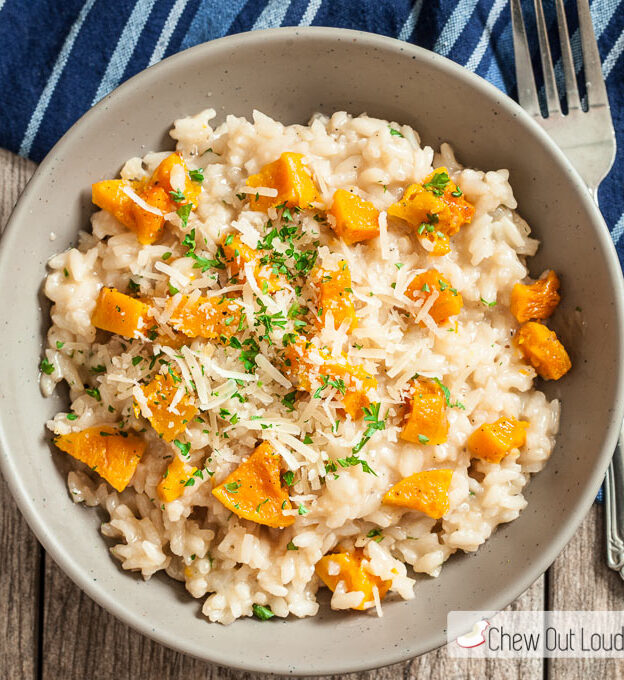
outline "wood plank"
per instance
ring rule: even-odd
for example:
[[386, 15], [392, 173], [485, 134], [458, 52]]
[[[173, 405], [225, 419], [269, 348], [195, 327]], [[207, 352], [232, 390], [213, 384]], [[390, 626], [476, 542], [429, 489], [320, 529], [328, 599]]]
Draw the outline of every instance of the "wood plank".
[[[19, 512], [4, 480], [0, 477], [0, 662], [1, 676], [10, 680], [33, 680], [37, 678], [38, 655], [40, 567], [42, 556], [41, 548]], [[0, 231], [2, 230], [18, 196], [34, 170], [36, 165], [0, 149]]]
[[[169, 650], [143, 637], [118, 621], [83, 594], [48, 557], [46, 561], [46, 582], [44, 606], [43, 680], [56, 680], [59, 676], [66, 680], [111, 680], [135, 680], [139, 678], [156, 678], [160, 680], [181, 680], [188, 675], [198, 680], [269, 680], [269, 675], [245, 673], [207, 664]], [[491, 680], [522, 680], [542, 678], [542, 660], [529, 660], [516, 662], [483, 660], [461, 661], [449, 658], [446, 648], [442, 648], [412, 661], [372, 671], [345, 676], [332, 676], [337, 680], [390, 680], [399, 676], [405, 680], [426, 677], [432, 680], [446, 680], [465, 677], [484, 678]], [[517, 609], [542, 609], [544, 600], [544, 578], [540, 579], [511, 606]]]
[[[624, 583], [619, 575], [607, 567], [605, 557], [604, 507], [595, 505], [585, 519], [578, 531], [551, 568], [548, 597], [548, 610], [624, 610]], [[548, 659], [547, 663], [548, 677], [557, 678], [600, 678], [600, 680], [620, 680], [624, 675], [624, 661], [613, 659]]]

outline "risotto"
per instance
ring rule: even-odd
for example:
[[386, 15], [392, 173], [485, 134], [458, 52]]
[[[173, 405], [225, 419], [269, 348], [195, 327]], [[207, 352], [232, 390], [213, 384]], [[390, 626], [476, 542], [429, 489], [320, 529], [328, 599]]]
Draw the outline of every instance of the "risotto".
[[161, 152], [127, 160], [119, 178], [93, 184], [93, 201], [99, 208], [77, 246], [51, 258], [44, 292], [52, 302], [50, 330], [41, 369], [41, 389], [48, 396], [61, 380], [69, 385], [71, 408], [47, 422], [57, 447], [77, 460], [67, 482], [74, 502], [103, 508], [108, 518], [101, 528], [123, 568], [150, 577], [161, 569], [200, 599], [207, 619], [227, 624], [242, 616], [312, 616], [318, 612], [317, 590], [328, 587], [333, 608], [381, 611], [382, 599], [413, 598], [418, 574], [438, 577], [444, 562], [456, 551], [476, 551], [498, 524], [514, 520], [527, 503], [522, 492], [531, 474], [542, 469], [554, 447], [560, 406], [534, 387], [535, 378], [558, 379], [572, 366], [564, 348], [544, 322], [559, 304], [559, 280], [553, 270], [529, 281], [526, 260], [539, 247], [517, 209], [507, 170], [485, 172], [462, 167], [446, 144], [436, 153], [408, 126], [342, 112], [313, 116], [308, 126], [286, 126], [256, 111], [252, 121], [232, 116], [213, 128], [213, 109], [174, 122], [175, 153]]

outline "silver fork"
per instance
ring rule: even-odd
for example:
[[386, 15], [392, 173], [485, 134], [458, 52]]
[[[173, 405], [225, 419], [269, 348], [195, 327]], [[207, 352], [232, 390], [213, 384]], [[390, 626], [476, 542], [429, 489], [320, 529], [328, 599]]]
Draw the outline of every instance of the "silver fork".
[[[542, 0], [534, 0], [538, 36], [547, 110], [547, 118], [541, 113], [520, 0], [511, 0], [514, 51], [519, 103], [552, 138], [581, 176], [596, 203], [598, 187], [613, 165], [616, 151], [616, 139], [596, 40], [593, 28], [588, 0], [577, 0], [577, 4], [587, 95], [587, 112], [581, 107], [563, 0], [555, 0], [568, 113], [564, 115], [561, 109], [548, 38]], [[617, 497], [617, 490], [624, 496], [624, 431], [622, 431], [605, 479], [606, 541], [608, 566], [618, 572], [624, 580], [624, 504]]]

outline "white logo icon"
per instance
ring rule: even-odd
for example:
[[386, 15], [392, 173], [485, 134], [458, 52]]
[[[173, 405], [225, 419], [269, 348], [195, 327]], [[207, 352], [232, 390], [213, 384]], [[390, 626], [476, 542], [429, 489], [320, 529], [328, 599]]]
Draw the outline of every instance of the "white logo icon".
[[463, 648], [472, 648], [477, 647], [485, 643], [485, 637], [484, 633], [489, 626], [489, 621], [482, 619], [474, 624], [473, 628], [468, 634], [458, 637], [456, 641], [459, 646]]

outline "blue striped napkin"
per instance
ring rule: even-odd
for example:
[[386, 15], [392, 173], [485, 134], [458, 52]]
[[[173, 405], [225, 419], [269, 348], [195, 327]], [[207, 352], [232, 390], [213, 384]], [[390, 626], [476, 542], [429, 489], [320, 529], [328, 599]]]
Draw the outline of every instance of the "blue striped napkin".
[[[0, 0], [0, 146], [39, 161], [80, 115], [127, 78], [167, 56], [207, 40], [242, 31], [288, 25], [317, 25], [360, 29], [399, 38], [438, 52], [474, 71], [510, 95], [515, 96], [514, 65], [508, 0], [414, 0], [259, 0], [115, 0]], [[595, 0], [591, 7], [618, 136], [619, 151], [616, 164], [600, 191], [601, 207], [624, 262], [624, 112], [624, 0]], [[581, 63], [580, 43], [573, 0], [566, 1], [576, 62]], [[545, 2], [551, 34], [557, 36], [553, 2]], [[558, 76], [562, 77], [557, 41], [552, 39]], [[529, 15], [528, 30], [534, 33], [534, 23]], [[532, 3], [526, 0], [526, 11], [530, 14]]]

